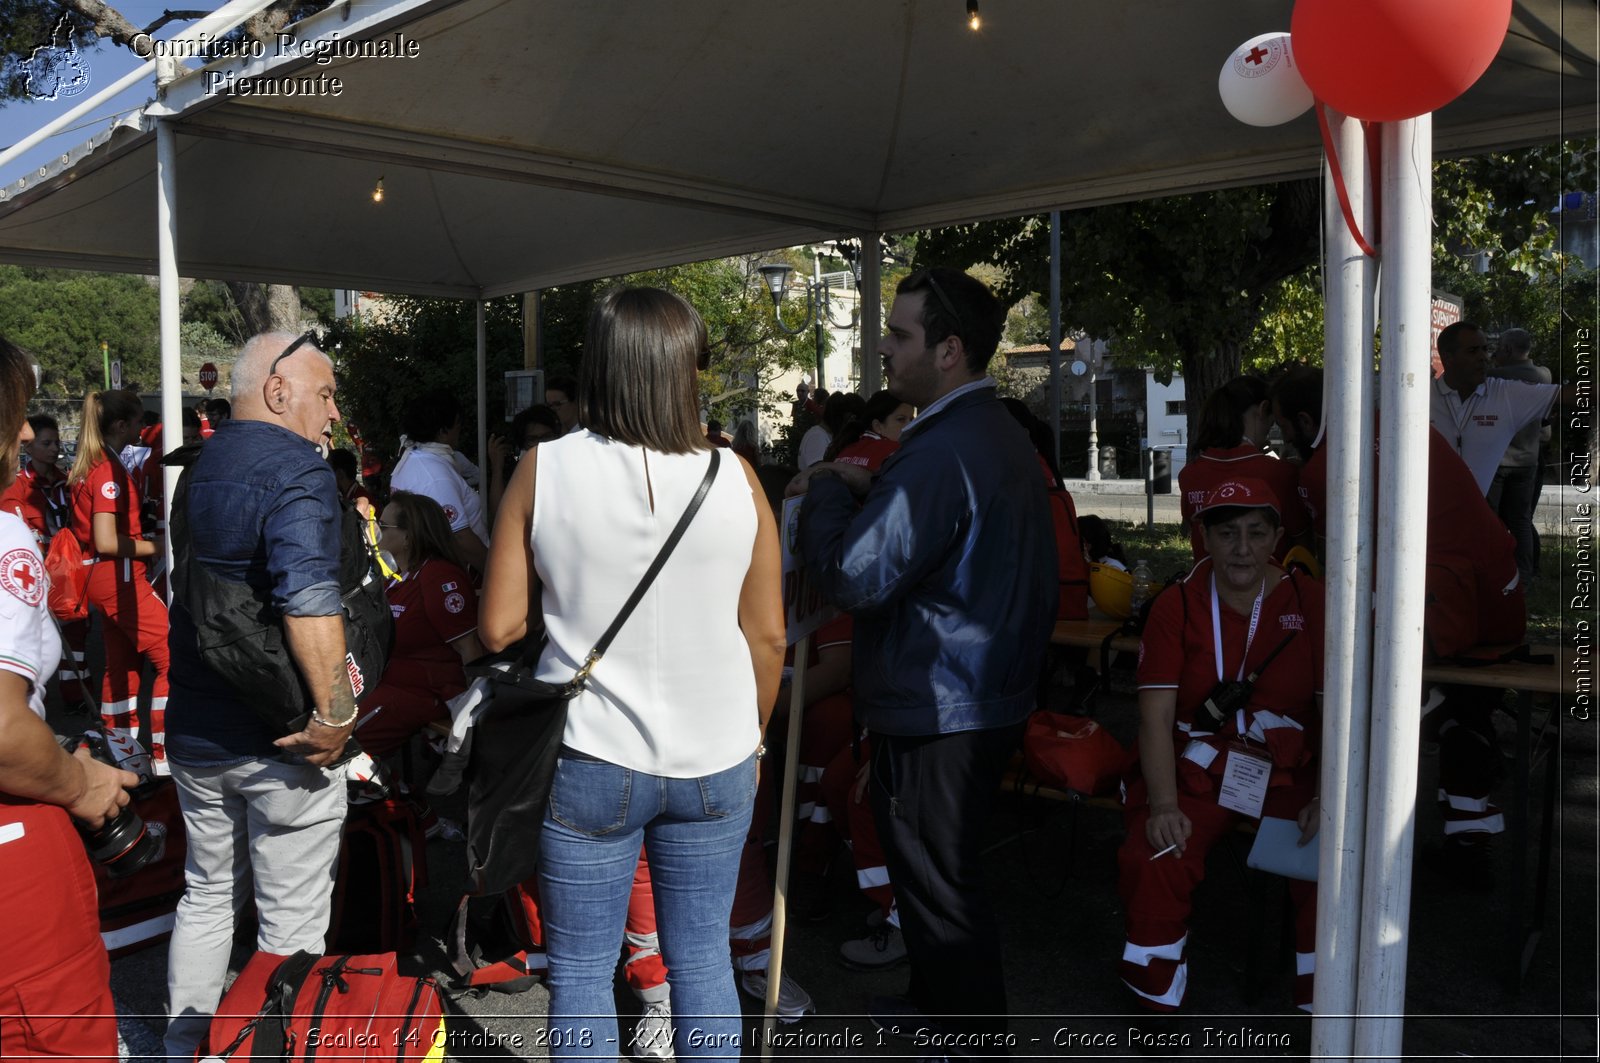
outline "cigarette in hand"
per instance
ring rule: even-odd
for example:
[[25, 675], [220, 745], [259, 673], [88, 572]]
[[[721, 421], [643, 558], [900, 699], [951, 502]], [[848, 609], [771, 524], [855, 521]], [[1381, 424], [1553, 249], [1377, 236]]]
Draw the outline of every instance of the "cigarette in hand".
[[1151, 862], [1179, 848], [1175, 842], [1162, 850], [1156, 853], [1149, 858]]

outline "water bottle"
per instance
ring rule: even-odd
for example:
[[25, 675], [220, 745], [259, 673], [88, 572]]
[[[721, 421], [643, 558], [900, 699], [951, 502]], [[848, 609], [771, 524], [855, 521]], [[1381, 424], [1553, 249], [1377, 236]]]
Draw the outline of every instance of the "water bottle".
[[1153, 578], [1147, 561], [1142, 559], [1137, 561], [1132, 574], [1131, 610], [1136, 614], [1148, 600], [1151, 595]]

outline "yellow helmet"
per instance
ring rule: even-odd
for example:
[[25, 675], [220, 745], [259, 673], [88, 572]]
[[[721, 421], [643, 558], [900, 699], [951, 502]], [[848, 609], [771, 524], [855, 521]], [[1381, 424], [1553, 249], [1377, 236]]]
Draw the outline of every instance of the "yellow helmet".
[[1286, 570], [1297, 564], [1303, 567], [1314, 579], [1321, 580], [1323, 575], [1323, 570], [1321, 565], [1313, 554], [1303, 546], [1296, 546], [1287, 552], [1283, 560], [1283, 566]]
[[1089, 592], [1099, 610], [1109, 617], [1119, 620], [1127, 619], [1132, 611], [1133, 577], [1128, 573], [1100, 563], [1089, 563]]

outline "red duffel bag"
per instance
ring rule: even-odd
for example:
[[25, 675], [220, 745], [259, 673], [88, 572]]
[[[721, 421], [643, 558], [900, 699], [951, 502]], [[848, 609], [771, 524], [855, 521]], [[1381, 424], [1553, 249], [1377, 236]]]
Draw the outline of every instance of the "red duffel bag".
[[1115, 738], [1095, 721], [1087, 718], [1039, 710], [1029, 717], [1022, 743], [1024, 761], [1029, 772], [1043, 784], [1092, 796], [1111, 792], [1130, 762], [1129, 753]]

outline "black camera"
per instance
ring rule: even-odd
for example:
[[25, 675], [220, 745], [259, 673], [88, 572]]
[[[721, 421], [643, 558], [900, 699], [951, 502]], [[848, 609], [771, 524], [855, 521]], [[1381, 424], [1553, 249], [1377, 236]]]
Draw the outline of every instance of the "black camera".
[[[166, 844], [166, 828], [160, 823], [147, 824], [138, 813], [131, 801], [116, 816], [95, 829], [77, 824], [90, 856], [113, 878], [127, 877], [144, 868], [162, 855]], [[90, 731], [82, 735], [82, 745], [87, 746], [93, 758], [112, 767], [121, 767], [102, 733]]]
[[1210, 720], [1214, 731], [1220, 730], [1224, 725], [1226, 720], [1247, 705], [1253, 692], [1254, 683], [1247, 680], [1220, 681], [1210, 693], [1201, 707], [1201, 714]]

